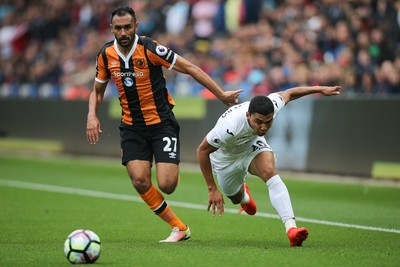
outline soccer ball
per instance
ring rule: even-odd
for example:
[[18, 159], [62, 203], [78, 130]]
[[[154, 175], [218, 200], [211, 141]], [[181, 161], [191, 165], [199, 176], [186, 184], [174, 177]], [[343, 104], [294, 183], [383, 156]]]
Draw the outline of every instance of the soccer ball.
[[93, 263], [99, 258], [100, 254], [100, 240], [97, 234], [90, 230], [80, 229], [74, 231], [70, 234], [68, 236], [64, 244], [64, 253], [67, 259], [72, 263]]

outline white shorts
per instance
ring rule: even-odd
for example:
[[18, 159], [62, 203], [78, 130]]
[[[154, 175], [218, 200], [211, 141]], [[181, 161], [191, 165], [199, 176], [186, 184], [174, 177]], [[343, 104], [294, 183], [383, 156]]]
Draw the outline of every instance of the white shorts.
[[[214, 174], [217, 178], [221, 191], [227, 196], [232, 196], [238, 193], [240, 189], [244, 183], [247, 176], [249, 167], [252, 161], [258, 154], [262, 152], [267, 151], [273, 152], [269, 145], [266, 143], [265, 138], [259, 137], [261, 138], [256, 141], [243, 153], [239, 155], [229, 155], [230, 157], [225, 156], [227, 155], [219, 156], [219, 153], [224, 153], [218, 150], [210, 155], [211, 162], [213, 169]], [[260, 140], [262, 140], [262, 144], [260, 147]], [[254, 149], [255, 146], [258, 149]], [[223, 157], [223, 160], [220, 159]]]

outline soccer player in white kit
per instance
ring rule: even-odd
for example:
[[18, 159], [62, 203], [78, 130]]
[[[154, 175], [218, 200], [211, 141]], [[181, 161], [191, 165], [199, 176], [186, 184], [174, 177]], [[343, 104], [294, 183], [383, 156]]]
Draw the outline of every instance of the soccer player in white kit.
[[[205, 137], [197, 149], [197, 156], [202, 173], [208, 187], [208, 211], [211, 207], [213, 217], [216, 210], [221, 217], [224, 211], [224, 202], [222, 193], [231, 199], [232, 203], [242, 205], [239, 213], [244, 211], [250, 215], [256, 214], [256, 205], [249, 192], [246, 182], [246, 177], [248, 173], [259, 177], [265, 182], [268, 189], [271, 203], [284, 224], [291, 246], [301, 246], [303, 242], [308, 236], [308, 229], [297, 227], [293, 210], [288, 190], [275, 169], [275, 160], [273, 151], [266, 141], [264, 136], [270, 128], [279, 111], [289, 102], [306, 95], [320, 93], [326, 96], [339, 95], [341, 91], [341, 86], [305, 86], [292, 88], [265, 96], [256, 96], [249, 101], [233, 106], [221, 115], [213, 129]], [[222, 194], [218, 189], [214, 179], [213, 172], [216, 177]]]

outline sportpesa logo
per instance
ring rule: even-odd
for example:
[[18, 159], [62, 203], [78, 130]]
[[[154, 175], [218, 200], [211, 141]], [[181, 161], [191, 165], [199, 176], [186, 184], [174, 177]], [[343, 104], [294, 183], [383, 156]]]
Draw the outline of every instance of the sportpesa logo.
[[114, 71], [113, 75], [115, 76], [113, 77], [133, 77], [144, 76], [144, 73], [142, 72], [120, 72]]

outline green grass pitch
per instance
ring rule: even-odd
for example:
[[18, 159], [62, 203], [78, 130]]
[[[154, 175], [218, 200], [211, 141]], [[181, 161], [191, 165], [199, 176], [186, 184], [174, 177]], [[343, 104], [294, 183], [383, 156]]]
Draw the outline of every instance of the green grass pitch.
[[282, 177], [289, 189], [299, 226], [308, 227], [310, 234], [302, 247], [290, 247], [282, 224], [270, 204], [266, 185], [252, 176], [248, 181], [251, 193], [258, 205], [257, 216], [237, 215], [238, 206], [231, 205], [225, 197], [227, 212], [221, 217], [213, 217], [206, 211], [207, 191], [202, 175], [194, 171], [182, 170], [180, 183], [175, 193], [165, 197], [175, 211], [192, 229], [192, 240], [171, 244], [157, 242], [170, 234], [170, 228], [150, 211], [133, 189], [122, 165], [116, 159], [112, 161], [64, 157], [50, 158], [29, 158], [0, 156], [0, 266], [71, 266], [63, 254], [63, 243], [68, 234], [76, 229], [85, 228], [95, 231], [102, 241], [101, 255], [95, 265], [104, 266], [307, 266], [400, 266], [400, 187], [377, 186], [352, 183], [324, 182], [313, 180], [301, 180], [294, 177]]

